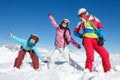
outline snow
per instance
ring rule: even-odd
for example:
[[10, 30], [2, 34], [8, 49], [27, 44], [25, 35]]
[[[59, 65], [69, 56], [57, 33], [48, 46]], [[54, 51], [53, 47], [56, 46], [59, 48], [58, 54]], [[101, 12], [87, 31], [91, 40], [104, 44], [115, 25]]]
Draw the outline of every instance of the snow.
[[[20, 47], [19, 45], [9, 45], [7, 44], [0, 47], [0, 80], [120, 80], [120, 54], [110, 54], [110, 59], [112, 66], [112, 68], [110, 72], [104, 73], [103, 70], [101, 62], [101, 58], [95, 52], [95, 59], [94, 63], [93, 72], [89, 73], [90, 72], [85, 72], [84, 68], [86, 56], [85, 57], [85, 52], [77, 51], [70, 51], [71, 61], [72, 61], [72, 65], [70, 65], [63, 60], [60, 62], [61, 61], [57, 61], [53, 68], [48, 69], [47, 66], [47, 64], [40, 61], [40, 65], [42, 69], [42, 71], [35, 71], [32, 66], [30, 57], [28, 53], [26, 53], [26, 55], [22, 64], [20, 70], [13, 68], [14, 61], [18, 54]], [[38, 48], [38, 49], [42, 55], [46, 56], [50, 56], [51, 55], [53, 50], [44, 49], [42, 48]], [[60, 59], [62, 59], [61, 56]]]

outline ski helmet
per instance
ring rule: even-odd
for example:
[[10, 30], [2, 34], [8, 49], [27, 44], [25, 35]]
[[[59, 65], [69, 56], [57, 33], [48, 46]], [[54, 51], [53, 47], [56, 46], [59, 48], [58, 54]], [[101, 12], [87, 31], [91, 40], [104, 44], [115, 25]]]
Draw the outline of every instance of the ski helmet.
[[67, 19], [63, 19], [63, 21], [67, 21], [69, 23], [71, 22]]
[[84, 8], [80, 8], [78, 11], [78, 16], [79, 16], [83, 13], [88, 11]]
[[30, 41], [30, 39], [34, 39], [36, 44], [39, 40], [39, 37], [37, 35], [33, 34], [32, 33], [29, 39]]

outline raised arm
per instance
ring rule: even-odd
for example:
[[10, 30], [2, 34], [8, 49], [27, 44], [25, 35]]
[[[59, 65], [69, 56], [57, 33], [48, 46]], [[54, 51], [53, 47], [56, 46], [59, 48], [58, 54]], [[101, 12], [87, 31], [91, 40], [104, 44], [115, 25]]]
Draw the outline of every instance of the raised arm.
[[48, 15], [51, 22], [56, 29], [60, 26], [56, 23], [56, 22], [53, 16], [51, 16], [53, 15], [49, 13]]
[[21, 44], [23, 44], [26, 40], [19, 38], [15, 36], [14, 36], [12, 32], [9, 33], [9, 34], [11, 38], [12, 38], [17, 41]]

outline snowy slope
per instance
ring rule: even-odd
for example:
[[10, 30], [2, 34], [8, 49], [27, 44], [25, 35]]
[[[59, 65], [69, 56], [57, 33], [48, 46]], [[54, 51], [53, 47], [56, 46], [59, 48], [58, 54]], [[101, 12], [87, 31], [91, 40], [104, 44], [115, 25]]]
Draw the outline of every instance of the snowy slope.
[[[8, 45], [2, 45], [4, 46], [0, 47], [0, 80], [120, 80], [120, 54], [111, 54], [111, 57], [110, 57], [112, 65], [113, 70], [111, 72], [105, 73], [103, 71], [101, 63], [101, 59], [100, 59], [99, 55], [95, 54], [95, 59], [93, 71], [92, 73], [88, 73], [84, 72], [85, 58], [85, 54], [84, 52], [76, 51], [70, 51], [71, 60], [73, 63], [73, 65], [70, 65], [67, 63], [60, 62], [60, 61], [56, 63], [55, 67], [51, 69], [47, 69], [47, 65], [44, 63], [40, 62], [40, 65], [42, 69], [42, 71], [38, 72], [34, 71], [34, 70], [31, 64], [31, 60], [27, 52], [26, 55], [20, 70], [17, 70], [13, 69], [14, 60], [18, 54], [19, 48], [19, 46], [17, 45], [12, 46]], [[45, 56], [50, 56], [52, 52], [52, 50], [48, 50], [39, 48], [37, 49]], [[62, 59], [61, 56], [60, 59]]]

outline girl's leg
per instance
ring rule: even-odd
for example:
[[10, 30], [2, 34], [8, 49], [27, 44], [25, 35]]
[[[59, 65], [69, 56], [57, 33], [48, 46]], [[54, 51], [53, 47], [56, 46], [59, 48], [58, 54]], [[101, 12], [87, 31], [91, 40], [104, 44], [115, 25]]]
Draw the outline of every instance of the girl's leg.
[[50, 59], [50, 62], [55, 62], [55, 61], [58, 57], [60, 53], [61, 52], [57, 49], [55, 49]]
[[26, 52], [27, 51], [21, 50], [20, 49], [18, 56], [15, 60], [14, 67], [19, 68], [20, 68], [20, 64], [21, 65], [24, 58], [24, 56]]
[[100, 46], [97, 44], [97, 40], [95, 40], [94, 43], [94, 48], [98, 54], [99, 54], [102, 59], [102, 63], [104, 71], [105, 72], [109, 71], [111, 68], [111, 66], [109, 58], [109, 54], [106, 49], [102, 46]]
[[49, 68], [52, 68], [52, 70], [55, 66], [55, 61], [58, 57], [60, 52], [58, 49], [55, 49], [50, 59]]
[[34, 52], [33, 50], [32, 53], [30, 55], [32, 60], [33, 68], [35, 69], [39, 69], [39, 61], [38, 57]]
[[88, 68], [91, 73], [92, 71], [93, 64], [94, 58], [94, 54], [93, 43], [93, 39], [89, 38], [84, 38], [83, 43], [86, 53], [86, 63], [85, 67], [87, 70]]
[[70, 56], [68, 47], [65, 47], [62, 52], [62, 55], [69, 64], [70, 62]]

